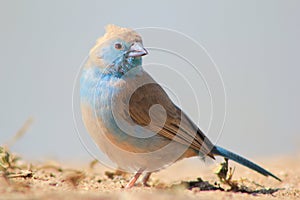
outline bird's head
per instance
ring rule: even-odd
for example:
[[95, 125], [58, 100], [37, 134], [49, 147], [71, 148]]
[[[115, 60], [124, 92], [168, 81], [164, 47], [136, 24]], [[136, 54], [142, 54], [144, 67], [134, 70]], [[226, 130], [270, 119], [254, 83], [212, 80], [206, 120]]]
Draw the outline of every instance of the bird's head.
[[149, 53], [147, 51], [143, 46], [142, 39], [138, 33], [131, 29], [126, 28], [122, 28], [114, 25], [107, 25], [106, 28], [106, 32], [104, 36], [98, 39], [95, 46], [91, 49], [90, 54], [90, 60], [93, 64], [93, 65], [103, 69], [104, 72], [113, 74], [117, 74], [121, 75], [124, 74], [131, 69], [140, 65], [141, 65], [142, 61], [141, 57]]

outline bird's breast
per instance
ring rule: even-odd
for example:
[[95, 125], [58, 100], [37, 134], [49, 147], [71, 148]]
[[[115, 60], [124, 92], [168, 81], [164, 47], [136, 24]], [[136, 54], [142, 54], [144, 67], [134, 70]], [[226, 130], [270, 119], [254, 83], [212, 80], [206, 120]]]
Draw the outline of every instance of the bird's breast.
[[[130, 118], [128, 104], [130, 96], [136, 85], [134, 78], [117, 78], [113, 76], [104, 76], [96, 71], [84, 71], [81, 78], [80, 88], [80, 92], [82, 116], [83, 121], [88, 131], [96, 141], [101, 140], [101, 136], [103, 139], [103, 134], [112, 142], [124, 149], [136, 152], [145, 151], [144, 146], [142, 142], [138, 142], [136, 138], [132, 137], [132, 133], [136, 133], [139, 127], [134, 124]], [[129, 145], [129, 143], [137, 143], [134, 145]]]

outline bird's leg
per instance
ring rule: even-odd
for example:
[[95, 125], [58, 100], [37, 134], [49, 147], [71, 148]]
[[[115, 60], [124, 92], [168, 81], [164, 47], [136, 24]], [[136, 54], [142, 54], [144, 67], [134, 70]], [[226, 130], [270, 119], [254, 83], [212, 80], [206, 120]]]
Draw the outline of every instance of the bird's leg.
[[142, 181], [143, 186], [147, 186], [148, 188], [149, 184], [147, 183], [151, 174], [151, 172], [147, 172], [143, 178]]
[[129, 182], [125, 187], [127, 189], [128, 189], [134, 186], [135, 183], [138, 179], [144, 170], [142, 169], [140, 169], [132, 178]]

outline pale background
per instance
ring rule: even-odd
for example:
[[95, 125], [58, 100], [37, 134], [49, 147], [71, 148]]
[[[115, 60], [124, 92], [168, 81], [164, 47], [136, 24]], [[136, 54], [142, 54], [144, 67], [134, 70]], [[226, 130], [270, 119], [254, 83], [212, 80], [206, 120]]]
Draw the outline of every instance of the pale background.
[[33, 116], [35, 121], [26, 135], [15, 144], [12, 149], [30, 159], [46, 158], [69, 159], [87, 159], [91, 158], [80, 143], [74, 128], [71, 103], [73, 82], [79, 66], [97, 38], [104, 33], [103, 27], [107, 24], [112, 23], [122, 26], [135, 28], [151, 26], [168, 28], [180, 31], [194, 38], [205, 47], [218, 65], [226, 86], [228, 104], [226, 123], [219, 144], [248, 157], [273, 156], [299, 152], [300, 140], [299, 106], [300, 98], [299, 86], [300, 62], [299, 55], [300, 37], [300, 1], [294, 1], [199, 1], [93, 1], [57, 0], [51, 1], [15, 0], [7, 1], [1, 0], [0, 13], [0, 55], [1, 60], [0, 75], [1, 102], [0, 107], [0, 144], [5, 143], [19, 128], [29, 116]]

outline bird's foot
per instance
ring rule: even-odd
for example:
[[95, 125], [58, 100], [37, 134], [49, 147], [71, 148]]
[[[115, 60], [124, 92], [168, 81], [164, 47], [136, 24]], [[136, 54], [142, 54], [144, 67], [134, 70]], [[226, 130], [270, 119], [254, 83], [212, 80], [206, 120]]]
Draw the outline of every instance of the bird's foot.
[[143, 186], [148, 187], [149, 187], [151, 186], [147, 183], [150, 177], [151, 173], [152, 172], [147, 172], [143, 178], [142, 181]]
[[140, 176], [142, 174], [143, 170], [139, 170], [132, 178], [129, 182], [125, 187], [125, 189], [129, 189], [132, 188]]

